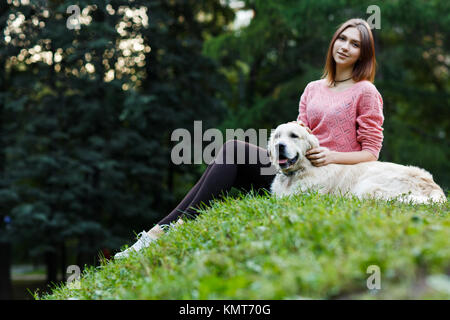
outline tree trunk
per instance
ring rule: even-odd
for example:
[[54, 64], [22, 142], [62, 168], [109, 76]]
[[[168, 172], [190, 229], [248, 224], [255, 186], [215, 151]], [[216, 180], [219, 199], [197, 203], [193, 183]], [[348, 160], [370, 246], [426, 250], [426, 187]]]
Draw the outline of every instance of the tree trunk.
[[12, 294], [11, 273], [11, 243], [7, 242], [0, 242], [0, 300], [12, 299]]
[[56, 252], [46, 252], [45, 255], [45, 259], [47, 270], [47, 280], [46, 278], [47, 285], [58, 282], [57, 281], [57, 256]]
[[65, 282], [66, 280], [67, 273], [66, 272], [66, 249], [65, 244], [63, 241], [61, 244], [61, 260], [60, 258], [61, 281]]

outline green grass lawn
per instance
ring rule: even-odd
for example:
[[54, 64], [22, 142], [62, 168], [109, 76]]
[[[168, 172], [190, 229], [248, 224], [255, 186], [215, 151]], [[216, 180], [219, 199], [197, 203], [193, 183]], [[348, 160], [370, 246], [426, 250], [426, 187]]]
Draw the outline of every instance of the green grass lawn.
[[[78, 290], [66, 286], [56, 287], [51, 295], [35, 296], [40, 299], [311, 299], [450, 299], [450, 228], [449, 205], [413, 205], [381, 201], [351, 199], [312, 193], [281, 199], [250, 194], [215, 202], [209, 210], [205, 209], [202, 215], [167, 233], [140, 254], [135, 254], [124, 260], [106, 262], [101, 266], [88, 268], [81, 277]], [[378, 266], [380, 270], [381, 290], [367, 289], [367, 279], [372, 275], [366, 271], [370, 265]]]

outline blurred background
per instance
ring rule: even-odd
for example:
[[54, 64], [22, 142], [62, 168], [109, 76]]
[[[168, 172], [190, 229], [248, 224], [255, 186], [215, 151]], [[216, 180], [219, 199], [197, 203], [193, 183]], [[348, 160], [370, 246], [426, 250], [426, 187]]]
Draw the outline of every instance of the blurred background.
[[[314, 1], [270, 0], [223, 1], [215, 0], [96, 0], [86, 1], [64, 0], [1, 0], [0, 9], [0, 299], [32, 299], [31, 292], [47, 290], [49, 284], [67, 280], [68, 265], [97, 265], [102, 257], [107, 259], [125, 244], [133, 244], [135, 233], [148, 229], [170, 212], [199, 178], [206, 164], [173, 165], [170, 156], [172, 147], [171, 134], [177, 127], [193, 131], [194, 120], [201, 120], [203, 131], [210, 128], [272, 129], [280, 123], [297, 119], [299, 99], [308, 82], [316, 80], [321, 76], [329, 43], [335, 30], [347, 19], [358, 17], [366, 20], [373, 14], [366, 11], [371, 4], [380, 7], [380, 29], [373, 29], [378, 67], [374, 83], [384, 98], [385, 138], [379, 160], [419, 166], [428, 170], [447, 193], [450, 185], [449, 145], [450, 111], [449, 52], [450, 2], [418, 0], [378, 1], [318, 0]], [[79, 17], [74, 20], [77, 11], [66, 11], [72, 4], [79, 7]]]

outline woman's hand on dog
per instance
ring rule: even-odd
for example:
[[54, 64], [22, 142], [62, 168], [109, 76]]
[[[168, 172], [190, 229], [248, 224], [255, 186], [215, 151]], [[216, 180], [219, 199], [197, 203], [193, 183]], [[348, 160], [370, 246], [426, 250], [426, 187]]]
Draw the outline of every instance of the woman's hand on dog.
[[[306, 152], [306, 156], [314, 166], [318, 167], [327, 165], [333, 163], [334, 163], [334, 151], [332, 151], [325, 147], [319, 147], [317, 148], [313, 148], [309, 150]], [[312, 132], [302, 121], [298, 120], [296, 121], [291, 121], [292, 123], [296, 123], [306, 128], [309, 133], [312, 134]]]
[[334, 152], [329, 149], [325, 147], [319, 147], [317, 148], [313, 148], [307, 151], [305, 155], [307, 158], [314, 166], [319, 167], [334, 163]]

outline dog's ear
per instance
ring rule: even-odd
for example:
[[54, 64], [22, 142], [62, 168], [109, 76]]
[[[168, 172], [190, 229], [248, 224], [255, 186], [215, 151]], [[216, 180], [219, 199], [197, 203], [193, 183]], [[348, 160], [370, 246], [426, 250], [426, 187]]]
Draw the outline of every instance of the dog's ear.
[[271, 151], [272, 147], [275, 133], [275, 130], [271, 130], [271, 134], [269, 139], [268, 141], [267, 148], [269, 157], [271, 162], [274, 163], [272, 156], [273, 156], [272, 153], [272, 149]]
[[308, 149], [315, 148], [319, 147], [319, 142], [315, 135], [311, 134], [308, 133], [306, 139], [311, 148]]

